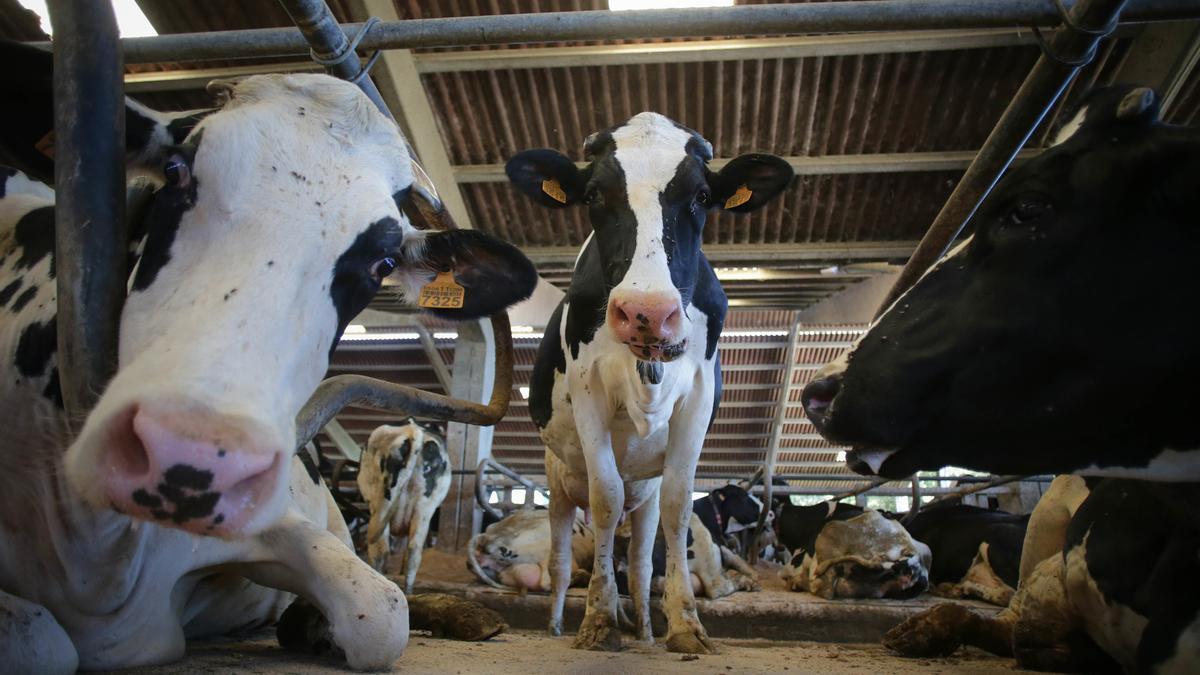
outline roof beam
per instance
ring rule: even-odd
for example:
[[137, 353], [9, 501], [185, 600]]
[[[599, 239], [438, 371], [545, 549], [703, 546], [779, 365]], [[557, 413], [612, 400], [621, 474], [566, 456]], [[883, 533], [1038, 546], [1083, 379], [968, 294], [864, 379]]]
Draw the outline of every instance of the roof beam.
[[[459, 187], [456, 183], [449, 155], [429, 100], [416, 68], [414, 55], [409, 49], [384, 51], [373, 71], [372, 76], [385, 100], [396, 116], [420, 162], [438, 192], [439, 197], [459, 228], [472, 229], [470, 215]], [[374, 15], [384, 21], [400, 21], [392, 0], [351, 0], [348, 4], [351, 15], [363, 20]]]
[[973, 49], [1035, 44], [1032, 31], [1024, 28], [1006, 29], [949, 30], [826, 35], [654, 43], [531, 48], [526, 49], [453, 51], [420, 54], [417, 66], [420, 73], [430, 73], [542, 68], [708, 62], [739, 60], [793, 58]]
[[[956, 151], [813, 156], [789, 156], [783, 157], [798, 175], [824, 175], [946, 171], [964, 170], [978, 153], [974, 150]], [[454, 170], [455, 179], [461, 183], [477, 183], [504, 182], [508, 181], [503, 164], [455, 165]], [[716, 158], [707, 163], [710, 169], [719, 170], [732, 158]], [[1040, 150], [1028, 149], [1018, 154], [1017, 161], [1024, 161], [1039, 154]], [[577, 168], [586, 168], [587, 162], [576, 162]]]

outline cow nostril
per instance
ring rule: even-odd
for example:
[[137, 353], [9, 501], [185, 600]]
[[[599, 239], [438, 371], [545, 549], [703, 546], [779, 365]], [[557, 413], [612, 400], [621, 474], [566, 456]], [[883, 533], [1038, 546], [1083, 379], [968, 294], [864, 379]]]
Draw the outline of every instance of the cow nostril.
[[614, 305], [614, 315], [616, 319], [620, 322], [624, 323], [628, 323], [630, 320], [629, 316], [626, 313], [619, 305]]
[[801, 395], [801, 402], [803, 407], [810, 415], [824, 413], [829, 407], [840, 390], [840, 384], [838, 379], [834, 377], [824, 377], [808, 383], [804, 388]]
[[134, 477], [144, 476], [149, 473], [151, 464], [148, 450], [137, 432], [134, 422], [137, 410], [129, 410], [126, 416], [112, 426], [108, 439], [108, 461], [112, 467], [125, 476]]

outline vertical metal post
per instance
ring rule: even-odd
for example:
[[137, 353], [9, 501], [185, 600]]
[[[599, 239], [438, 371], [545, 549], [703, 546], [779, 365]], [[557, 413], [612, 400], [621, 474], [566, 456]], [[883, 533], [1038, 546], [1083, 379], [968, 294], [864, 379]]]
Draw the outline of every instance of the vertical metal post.
[[[1048, 42], [1048, 49], [1056, 58], [1043, 54], [1037, 61], [975, 158], [922, 239], [877, 312], [878, 317], [917, 281], [928, 268], [944, 254], [1042, 120], [1083, 65], [1089, 61], [1103, 35], [1097, 32], [1082, 32], [1064, 24]], [[1067, 13], [1071, 24], [1091, 29], [1114, 25], [1126, 0], [1078, 0]]]
[[786, 421], [795, 370], [795, 363], [798, 353], [798, 335], [801, 322], [794, 314], [793, 322], [789, 334], [789, 340], [786, 352], [786, 367], [784, 371], [784, 379], [765, 461], [762, 471], [763, 489], [763, 504], [751, 543], [751, 549], [748, 553], [748, 561], [752, 564], [757, 563], [759, 550], [758, 542], [764, 529], [771, 506], [774, 473], [777, 465], [778, 448], [781, 441]]
[[111, 3], [50, 0], [49, 8], [54, 34], [54, 136], [56, 199], [57, 356], [60, 385], [69, 418], [82, 421], [116, 369], [119, 321], [127, 284], [125, 207], [123, 58]]
[[354, 82], [386, 116], [393, 117], [372, 79], [366, 74], [348, 39], [324, 0], [280, 0], [281, 4], [311, 46], [313, 59], [326, 66], [330, 74]]

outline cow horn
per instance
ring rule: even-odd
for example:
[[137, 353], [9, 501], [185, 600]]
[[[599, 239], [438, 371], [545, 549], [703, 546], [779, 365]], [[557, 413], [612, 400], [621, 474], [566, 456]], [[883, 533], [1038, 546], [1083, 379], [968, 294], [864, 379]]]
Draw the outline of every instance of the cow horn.
[[500, 584], [484, 573], [475, 556], [476, 548], [476, 542], [482, 533], [473, 536], [469, 541], [467, 552], [467, 557], [468, 565], [480, 580], [489, 585], [502, 590], [510, 590]]

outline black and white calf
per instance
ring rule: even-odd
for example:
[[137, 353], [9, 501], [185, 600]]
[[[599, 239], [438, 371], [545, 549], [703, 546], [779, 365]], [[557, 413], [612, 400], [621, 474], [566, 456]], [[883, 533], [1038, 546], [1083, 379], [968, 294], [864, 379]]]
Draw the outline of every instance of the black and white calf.
[[792, 590], [809, 592], [827, 599], [844, 598], [912, 598], [926, 591], [932, 558], [929, 547], [909, 534], [899, 522], [877, 511], [839, 502], [827, 502], [810, 506], [796, 506], [785, 500], [777, 522], [777, 540], [791, 551], [790, 563], [779, 574]]
[[361, 459], [357, 482], [360, 492], [369, 505], [370, 517], [367, 533], [368, 561], [375, 569], [383, 571], [392, 550], [392, 533], [401, 539], [404, 550], [398, 572], [405, 580], [404, 591], [410, 594], [419, 568], [432, 517], [449, 491], [451, 475], [444, 438], [410, 419], [407, 424], [400, 426], [383, 425], [375, 429], [369, 438]]
[[1005, 474], [1080, 472], [1171, 481], [1200, 481], [1200, 429], [1195, 422], [1194, 388], [1200, 376], [1200, 355], [1193, 336], [1200, 334], [1200, 314], [1188, 310], [1200, 297], [1200, 279], [1191, 271], [1200, 254], [1200, 189], [1200, 130], [1161, 124], [1156, 96], [1150, 89], [1122, 87], [1095, 91], [1052, 148], [1010, 171], [972, 217], [973, 234], [926, 274], [869, 328], [845, 358], [828, 365], [801, 393], [808, 417], [829, 440], [854, 447], [847, 460], [855, 470], [896, 478], [949, 464]]
[[930, 548], [932, 555], [931, 580], [938, 594], [943, 596], [975, 598], [1001, 606], [1007, 606], [1017, 586], [1022, 549], [1030, 516], [1014, 514], [967, 505], [945, 503], [923, 509], [909, 520], [901, 519], [909, 533]]
[[[0, 654], [15, 673], [109, 669], [167, 662], [182, 656], [189, 637], [219, 634], [272, 621], [296, 593], [310, 600], [328, 620], [333, 640], [356, 669], [388, 669], [408, 641], [407, 605], [401, 590], [354, 556], [343, 521], [327, 490], [307, 474], [294, 457], [296, 415], [322, 378], [343, 327], [367, 304], [393, 270], [413, 292], [442, 269], [454, 269], [469, 301], [460, 316], [484, 316], [528, 295], [536, 279], [532, 266], [515, 248], [473, 232], [416, 233], [400, 209], [417, 194], [410, 155], [399, 132], [354, 85], [321, 74], [249, 77], [230, 89], [228, 103], [175, 137], [165, 117], [131, 104], [125, 113], [148, 127], [147, 134], [129, 134], [130, 156], [155, 167], [162, 185], [135, 231], [146, 233], [120, 322], [118, 371], [76, 437], [69, 435], [57, 388], [53, 204], [46, 195], [17, 194], [11, 175], [0, 203], [0, 406], [6, 417], [0, 428]], [[49, 53], [16, 50], [2, 72], [51, 76]], [[11, 105], [44, 104], [35, 93], [5, 85]], [[41, 136], [23, 136], [7, 126], [0, 130], [3, 145], [34, 145]]]
[[580, 253], [566, 297], [549, 321], [531, 379], [530, 410], [546, 445], [553, 546], [551, 575], [555, 594], [550, 629], [558, 635], [569, 570], [570, 532], [576, 506], [591, 509], [596, 537], [596, 553], [585, 618], [574, 645], [581, 648], [619, 649], [612, 557], [614, 531], [624, 513], [631, 516], [630, 583], [637, 614], [639, 640], [651, 640], [648, 601], [652, 545], [660, 508], [658, 494], [661, 483], [662, 523], [667, 538], [667, 586], [663, 605], [668, 619], [667, 647], [680, 652], [706, 652], [712, 649], [694, 608], [685, 555], [694, 474], [706, 430], [719, 402], [721, 377], [716, 347], [728, 305], [725, 295], [700, 247], [706, 214], [714, 206], [737, 212], [753, 211], [779, 193], [793, 175], [786, 162], [769, 155], [742, 155], [715, 173], [708, 168], [712, 146], [695, 132], [648, 111], [588, 138], [584, 148], [589, 164], [583, 169], [553, 150], [530, 150], [516, 155], [507, 163], [507, 173], [518, 188], [545, 207], [586, 207], [593, 231]]

